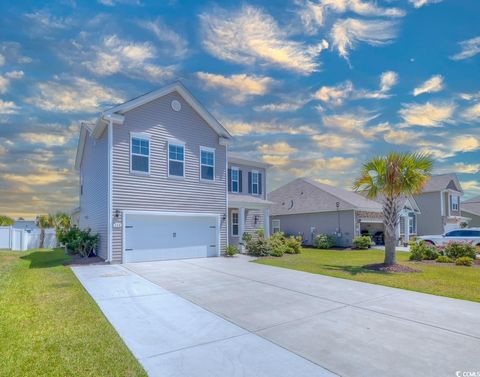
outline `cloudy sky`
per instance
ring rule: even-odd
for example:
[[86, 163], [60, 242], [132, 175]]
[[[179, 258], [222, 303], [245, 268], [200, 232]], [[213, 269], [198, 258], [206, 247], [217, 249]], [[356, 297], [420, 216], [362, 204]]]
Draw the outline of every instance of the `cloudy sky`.
[[392, 150], [428, 151], [434, 157], [436, 173], [457, 171], [468, 197], [480, 192], [480, 0], [376, 0], [188, 1], [101, 0], [97, 2], [72, 0], [55, 2], [3, 2], [0, 6], [0, 213], [23, 216], [74, 208], [78, 203], [77, 175], [73, 168], [80, 121], [93, 119], [102, 109], [180, 79], [196, 96], [235, 136], [234, 150], [268, 161], [274, 166], [269, 174], [269, 189], [274, 188], [298, 176], [310, 176], [322, 182], [349, 187], [361, 164], [368, 158]]

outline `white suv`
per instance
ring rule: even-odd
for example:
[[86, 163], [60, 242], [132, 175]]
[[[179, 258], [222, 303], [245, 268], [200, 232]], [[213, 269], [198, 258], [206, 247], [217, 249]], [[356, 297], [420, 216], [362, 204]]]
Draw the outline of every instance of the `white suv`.
[[417, 241], [423, 240], [427, 243], [437, 246], [442, 246], [450, 242], [460, 242], [471, 243], [474, 247], [475, 245], [480, 253], [480, 228], [470, 228], [468, 229], [459, 229], [450, 231], [442, 235], [429, 235], [417, 237]]

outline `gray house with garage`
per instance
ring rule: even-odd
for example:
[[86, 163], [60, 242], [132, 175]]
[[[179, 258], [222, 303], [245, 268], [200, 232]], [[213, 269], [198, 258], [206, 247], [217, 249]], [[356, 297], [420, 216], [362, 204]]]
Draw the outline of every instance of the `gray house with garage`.
[[[271, 192], [267, 199], [273, 203], [270, 210], [270, 219], [272, 232], [281, 231], [291, 235], [301, 235], [305, 244], [312, 245], [316, 234], [329, 234], [335, 236], [337, 246], [350, 247], [354, 238], [360, 235], [370, 235], [376, 242], [381, 243], [383, 231], [383, 223], [381, 197], [377, 200], [371, 200], [358, 193], [321, 183], [305, 178], [299, 178]], [[402, 205], [402, 210], [397, 232], [399, 243], [408, 241], [411, 236], [416, 234], [416, 217], [419, 212], [418, 207], [412, 197], [404, 197]]]
[[269, 203], [265, 197], [268, 164], [239, 155], [230, 154], [228, 150], [232, 143], [232, 136], [195, 98], [179, 81], [158, 90], [148, 93], [102, 112], [94, 123], [82, 124], [75, 164], [80, 176], [80, 205], [77, 209], [79, 228], [89, 228], [101, 236], [97, 254], [113, 263], [219, 256], [228, 243], [237, 244], [240, 234], [264, 226], [268, 232]]

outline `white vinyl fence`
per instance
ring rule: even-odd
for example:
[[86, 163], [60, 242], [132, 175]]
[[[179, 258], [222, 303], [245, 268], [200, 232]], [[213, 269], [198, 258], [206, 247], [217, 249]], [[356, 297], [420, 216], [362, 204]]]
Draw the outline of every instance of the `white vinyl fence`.
[[[40, 238], [41, 230], [37, 229], [29, 231], [22, 229], [16, 229], [12, 227], [0, 227], [0, 249], [10, 249], [16, 251], [22, 251], [40, 247]], [[56, 247], [57, 243], [55, 229], [45, 229], [45, 234], [44, 247], [49, 248]]]

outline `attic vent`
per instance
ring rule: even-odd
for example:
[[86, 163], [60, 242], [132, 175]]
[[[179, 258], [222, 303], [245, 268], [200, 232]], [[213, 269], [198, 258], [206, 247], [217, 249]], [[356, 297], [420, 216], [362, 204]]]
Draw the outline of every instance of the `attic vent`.
[[174, 100], [171, 102], [171, 106], [173, 110], [177, 112], [181, 110], [181, 104], [178, 100]]

